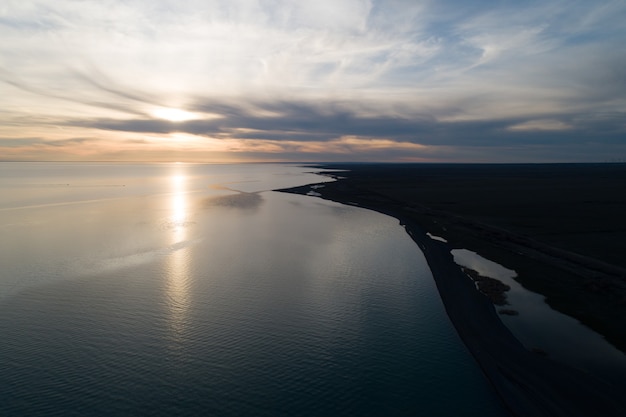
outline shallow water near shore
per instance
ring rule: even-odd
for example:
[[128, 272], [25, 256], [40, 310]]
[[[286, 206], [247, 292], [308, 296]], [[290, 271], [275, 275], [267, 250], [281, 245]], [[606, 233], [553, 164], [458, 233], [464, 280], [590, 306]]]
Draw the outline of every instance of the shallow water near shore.
[[368, 210], [340, 205], [313, 197], [276, 193], [268, 190], [324, 181], [307, 169], [289, 165], [79, 164], [0, 164], [0, 265], [0, 415], [113, 415], [402, 416], [505, 416], [500, 402], [449, 323], [423, 255], [395, 219]]

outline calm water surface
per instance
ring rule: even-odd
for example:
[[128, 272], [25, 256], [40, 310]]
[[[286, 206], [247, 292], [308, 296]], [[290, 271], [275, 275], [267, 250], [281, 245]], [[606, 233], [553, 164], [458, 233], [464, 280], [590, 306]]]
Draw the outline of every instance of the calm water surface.
[[0, 170], [0, 416], [47, 415], [264, 416], [504, 416], [500, 403], [449, 323], [422, 254], [394, 219], [380, 214], [311, 197], [277, 193], [268, 190], [323, 181], [303, 168], [287, 165], [83, 164], [3, 163]]
[[514, 279], [516, 272], [482, 257], [477, 253], [464, 249], [453, 249], [452, 254], [456, 263], [472, 269], [485, 276], [497, 279], [511, 288], [506, 292], [507, 308], [517, 311], [518, 315], [500, 315], [501, 320], [511, 331], [515, 337], [529, 349], [540, 349], [548, 354], [553, 359], [582, 370], [619, 387], [626, 387], [626, 355], [609, 343], [602, 337], [575, 319], [550, 308], [543, 296], [526, 289]]

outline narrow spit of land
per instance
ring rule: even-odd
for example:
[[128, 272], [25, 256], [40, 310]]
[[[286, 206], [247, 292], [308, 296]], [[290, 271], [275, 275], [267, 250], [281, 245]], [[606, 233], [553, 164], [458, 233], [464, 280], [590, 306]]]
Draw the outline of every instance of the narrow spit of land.
[[[626, 202], [626, 164], [473, 165], [441, 164], [331, 164], [322, 167], [338, 170], [330, 175], [340, 180], [315, 189], [322, 198], [375, 210], [398, 218], [425, 254], [450, 319], [498, 393], [515, 416], [551, 416], [626, 415], [626, 402], [619, 393], [622, 387], [611, 386], [524, 348], [500, 321], [492, 303], [474, 289], [474, 285], [453, 261], [450, 248], [467, 248], [517, 271], [519, 281], [530, 290], [543, 294], [552, 307], [579, 320], [603, 335], [622, 351], [626, 351], [624, 320], [626, 316], [626, 260], [623, 256], [623, 243], [626, 239], [626, 218], [622, 215]], [[311, 190], [310, 185], [283, 191], [305, 194]], [[428, 238], [426, 232], [445, 238], [447, 244]]]

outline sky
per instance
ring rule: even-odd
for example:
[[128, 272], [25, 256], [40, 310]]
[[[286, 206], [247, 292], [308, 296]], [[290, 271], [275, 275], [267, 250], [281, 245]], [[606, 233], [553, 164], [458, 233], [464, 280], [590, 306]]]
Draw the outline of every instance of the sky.
[[313, 161], [481, 162], [602, 162], [626, 160], [626, 1], [622, 0], [425, 0], [2, 0], [0, 7], [0, 161], [179, 161], [202, 162]]

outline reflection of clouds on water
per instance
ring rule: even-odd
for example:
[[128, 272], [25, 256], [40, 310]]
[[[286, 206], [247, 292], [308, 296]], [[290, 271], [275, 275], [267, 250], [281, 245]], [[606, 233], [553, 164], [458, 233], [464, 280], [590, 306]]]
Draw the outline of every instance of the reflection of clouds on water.
[[234, 194], [211, 197], [204, 199], [202, 203], [203, 207], [223, 207], [247, 210], [257, 210], [263, 202], [263, 198], [260, 193], [251, 193], [239, 192], [238, 194]]
[[76, 274], [85, 273], [86, 270], [89, 273], [98, 273], [109, 272], [145, 264], [158, 260], [164, 257], [171, 256], [176, 252], [194, 245], [202, 241], [202, 239], [189, 240], [179, 241], [167, 247], [147, 250], [133, 253], [121, 256], [106, 258], [97, 262], [86, 264], [78, 263], [76, 267], [77, 271]]
[[221, 190], [238, 191], [234, 189], [226, 186], [226, 185], [235, 184], [255, 183], [259, 183], [261, 181], [257, 180], [246, 180], [242, 181], [236, 181], [224, 183], [220, 183], [208, 185], [210, 189]]
[[[501, 265], [482, 257], [476, 253], [466, 249], [455, 249], [451, 251], [455, 263], [478, 272], [481, 276], [489, 277], [503, 281], [507, 284], [517, 284], [517, 282], [511, 280], [518, 275], [515, 271], [506, 268]], [[437, 240], [432, 235], [431, 238]]]
[[219, 184], [213, 184], [209, 186], [210, 189], [217, 190], [231, 190], [230, 188], [223, 186], [225, 185]]

